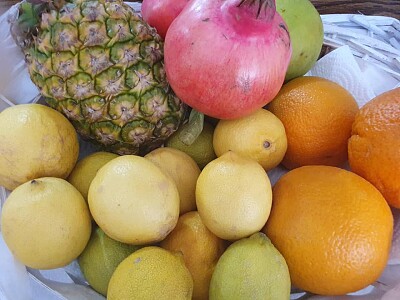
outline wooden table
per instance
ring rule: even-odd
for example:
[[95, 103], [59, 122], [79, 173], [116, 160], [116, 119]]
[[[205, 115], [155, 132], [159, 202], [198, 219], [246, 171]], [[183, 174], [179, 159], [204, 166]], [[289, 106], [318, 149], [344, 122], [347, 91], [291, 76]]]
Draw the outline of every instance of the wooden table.
[[400, 19], [400, 0], [373, 0], [369, 1], [363, 0], [310, 0], [321, 14], [328, 14], [337, 13], [342, 14], [347, 13], [351, 13], [355, 14], [360, 13], [366, 15], [377, 15], [388, 16]]
[[12, 0], [0, 0], [0, 15], [4, 13], [9, 7], [18, 2], [20, 1]]
[[[381, 15], [394, 17], [400, 20], [400, 0], [341, 0], [310, 0], [321, 14], [336, 13], [360, 13], [368, 15]], [[0, 15], [13, 4], [19, 2], [19, 0], [0, 0]]]

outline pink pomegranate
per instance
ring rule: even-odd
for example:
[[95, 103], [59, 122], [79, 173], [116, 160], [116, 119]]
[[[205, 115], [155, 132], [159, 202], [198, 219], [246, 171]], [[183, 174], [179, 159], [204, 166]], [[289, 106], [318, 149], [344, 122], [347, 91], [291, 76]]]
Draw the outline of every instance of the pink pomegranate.
[[207, 115], [221, 119], [231, 119], [247, 115], [264, 106], [274, 98], [282, 86], [291, 56], [291, 45], [287, 27], [280, 15], [276, 12], [274, 0], [192, 0], [172, 23], [166, 35], [164, 52], [167, 77], [172, 88], [180, 99], [195, 109]]
[[164, 39], [167, 31], [169, 27], [172, 22], [179, 14], [186, 5], [189, 0], [143, 0], [141, 9], [141, 13], [144, 20], [151, 26], [155, 27], [159, 35]]

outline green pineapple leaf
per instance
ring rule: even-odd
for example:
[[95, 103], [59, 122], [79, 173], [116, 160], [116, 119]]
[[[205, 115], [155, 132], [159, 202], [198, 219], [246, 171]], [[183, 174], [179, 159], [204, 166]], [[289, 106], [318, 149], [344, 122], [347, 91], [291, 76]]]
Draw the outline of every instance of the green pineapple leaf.
[[35, 5], [31, 3], [27, 2], [22, 2], [20, 8], [19, 24], [24, 31], [27, 31], [38, 26], [40, 22], [39, 16], [41, 9], [41, 5]]

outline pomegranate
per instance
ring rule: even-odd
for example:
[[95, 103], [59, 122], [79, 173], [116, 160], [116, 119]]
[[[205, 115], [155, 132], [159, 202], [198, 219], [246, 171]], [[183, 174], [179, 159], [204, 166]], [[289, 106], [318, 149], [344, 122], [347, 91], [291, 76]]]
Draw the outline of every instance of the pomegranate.
[[167, 77], [172, 88], [180, 99], [193, 108], [204, 114], [221, 119], [230, 119], [245, 116], [264, 106], [273, 99], [282, 86], [291, 56], [291, 44], [286, 24], [276, 10], [274, 0], [191, 0], [169, 27], [167, 32], [164, 49], [164, 58]]
[[164, 39], [167, 31], [169, 27], [172, 22], [179, 14], [186, 5], [189, 0], [143, 0], [141, 8], [141, 13], [144, 20], [150, 25], [156, 28], [158, 34]]

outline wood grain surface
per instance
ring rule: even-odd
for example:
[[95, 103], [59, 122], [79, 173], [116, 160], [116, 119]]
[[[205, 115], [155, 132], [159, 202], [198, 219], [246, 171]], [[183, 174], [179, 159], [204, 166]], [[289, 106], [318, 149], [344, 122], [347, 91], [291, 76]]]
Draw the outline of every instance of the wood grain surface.
[[[340, 13], [361, 13], [367, 15], [379, 15], [395, 17], [395, 18], [400, 19], [400, 0], [376, 0], [372, 1], [358, 0], [310, 0], [321, 14]], [[19, 0], [0, 0], [0, 15], [13, 4], [19, 2]]]
[[325, 14], [340, 13], [338, 14], [350, 13], [355, 14], [360, 13], [366, 15], [376, 15], [389, 16], [394, 17], [398, 19], [400, 18], [400, 0], [376, 0], [372, 1], [358, 0], [310, 0], [321, 14]]
[[16, 0], [0, 0], [0, 16], [3, 13], [10, 7], [14, 4], [20, 2]]

